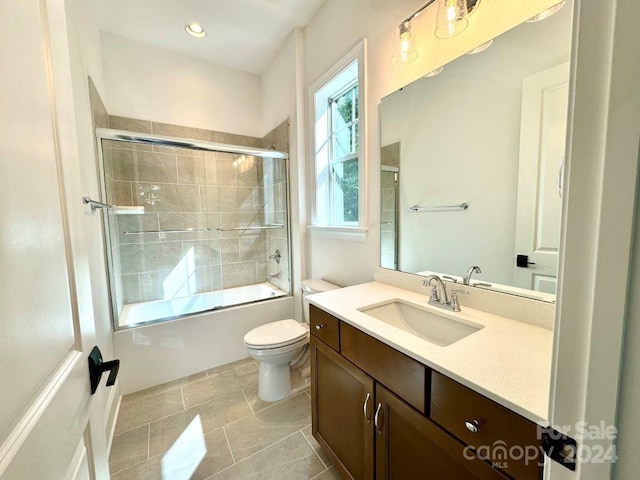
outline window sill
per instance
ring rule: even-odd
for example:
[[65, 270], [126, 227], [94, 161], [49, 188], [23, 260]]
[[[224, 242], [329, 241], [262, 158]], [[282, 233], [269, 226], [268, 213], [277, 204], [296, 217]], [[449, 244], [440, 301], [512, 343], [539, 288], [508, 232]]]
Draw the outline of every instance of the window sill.
[[366, 228], [356, 227], [321, 226], [308, 226], [309, 229], [314, 236], [321, 238], [325, 238], [358, 242], [365, 242], [367, 237], [368, 230]]

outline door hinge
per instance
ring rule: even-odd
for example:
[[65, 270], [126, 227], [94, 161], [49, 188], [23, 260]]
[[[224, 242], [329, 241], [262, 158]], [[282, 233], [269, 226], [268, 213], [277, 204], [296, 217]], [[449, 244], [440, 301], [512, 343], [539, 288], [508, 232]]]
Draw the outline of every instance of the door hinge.
[[542, 441], [545, 454], [552, 460], [560, 464], [571, 471], [576, 471], [577, 447], [577, 441], [569, 436], [565, 435], [551, 427], [546, 427], [542, 432]]

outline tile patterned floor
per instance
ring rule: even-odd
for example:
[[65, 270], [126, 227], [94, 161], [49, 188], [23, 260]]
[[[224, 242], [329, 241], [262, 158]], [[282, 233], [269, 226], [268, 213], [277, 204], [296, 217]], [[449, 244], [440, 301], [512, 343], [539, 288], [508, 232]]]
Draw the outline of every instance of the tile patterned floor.
[[310, 400], [308, 389], [277, 403], [262, 402], [257, 395], [258, 366], [252, 359], [245, 359], [123, 397], [118, 418], [109, 462], [113, 480], [210, 480], [237, 479], [274, 480], [336, 480], [340, 477], [311, 435]]

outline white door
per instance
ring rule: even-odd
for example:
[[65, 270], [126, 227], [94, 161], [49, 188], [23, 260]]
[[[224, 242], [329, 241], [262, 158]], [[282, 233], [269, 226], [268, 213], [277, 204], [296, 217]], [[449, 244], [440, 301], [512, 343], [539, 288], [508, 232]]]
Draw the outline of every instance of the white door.
[[[71, 67], [65, 55], [66, 45], [65, 6], [63, 2], [42, 0], [0, 0], [0, 226], [0, 327], [0, 478], [10, 480], [56, 480], [105, 478], [105, 445], [98, 446], [102, 455], [96, 463], [94, 454], [95, 438], [104, 438], [104, 425], [93, 421], [96, 414], [94, 399], [90, 394], [87, 359], [95, 333], [84, 315], [87, 299], [78, 299], [65, 190], [65, 150], [69, 143], [69, 114], [73, 109], [59, 92], [69, 89]], [[65, 41], [52, 44], [51, 36]], [[56, 85], [57, 80], [66, 80], [65, 85]]]
[[[523, 85], [520, 145], [514, 262], [514, 280], [515, 286], [548, 293], [556, 293], [556, 285], [562, 204], [561, 193], [561, 182], [563, 171], [566, 140], [568, 100], [569, 63], [565, 63], [523, 79]], [[529, 263], [519, 267], [515, 261], [518, 255], [526, 255]]]

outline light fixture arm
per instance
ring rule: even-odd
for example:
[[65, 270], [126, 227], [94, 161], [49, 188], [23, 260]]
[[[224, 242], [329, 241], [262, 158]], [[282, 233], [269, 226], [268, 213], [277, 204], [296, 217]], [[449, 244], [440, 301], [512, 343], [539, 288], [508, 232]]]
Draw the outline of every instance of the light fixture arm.
[[[410, 22], [421, 14], [428, 7], [432, 4], [438, 0], [430, 0], [422, 6], [401, 22], [401, 25], [407, 22]], [[469, 14], [480, 2], [480, 0], [467, 0], [467, 6]]]

